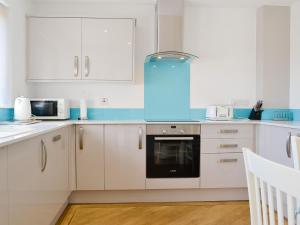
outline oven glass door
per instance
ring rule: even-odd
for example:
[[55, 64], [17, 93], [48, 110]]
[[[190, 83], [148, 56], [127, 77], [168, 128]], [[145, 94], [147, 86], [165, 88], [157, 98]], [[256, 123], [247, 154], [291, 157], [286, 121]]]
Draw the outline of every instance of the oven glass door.
[[174, 177], [178, 178], [195, 177], [199, 177], [200, 171], [200, 135], [174, 136], [167, 136], [147, 135], [147, 178], [170, 178]]
[[32, 114], [37, 117], [54, 117], [58, 116], [57, 101], [31, 101], [31, 104]]

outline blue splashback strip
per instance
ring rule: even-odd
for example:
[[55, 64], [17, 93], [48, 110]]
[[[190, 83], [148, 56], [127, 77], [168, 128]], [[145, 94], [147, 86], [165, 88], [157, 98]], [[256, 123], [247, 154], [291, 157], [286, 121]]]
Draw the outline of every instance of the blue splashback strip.
[[[88, 113], [88, 119], [91, 120], [143, 120], [144, 118], [144, 109], [135, 109], [115, 108], [88, 108], [87, 115]], [[70, 115], [72, 120], [77, 120], [80, 116], [80, 109], [78, 108], [71, 108]]]
[[0, 108], [0, 121], [9, 121], [13, 120], [14, 116], [14, 109], [12, 108]]
[[[145, 110], [142, 108], [88, 108], [88, 116], [89, 120], [141, 120], [148, 119], [145, 114]], [[291, 120], [300, 121], [300, 109], [264, 109], [262, 116], [262, 120], [272, 120], [274, 112], [284, 112], [289, 111], [291, 115]], [[206, 108], [191, 108], [188, 113], [189, 117], [184, 119], [205, 120]], [[13, 120], [14, 115], [13, 108], [0, 108], [0, 121], [8, 121]], [[244, 118], [248, 118], [248, 117], [252, 109], [246, 108], [238, 108], [234, 110], [234, 118], [239, 119]], [[70, 112], [72, 120], [76, 120], [79, 118], [80, 112], [79, 108], [71, 108]], [[168, 119], [175, 119], [173, 118], [165, 118]]]
[[190, 118], [190, 66], [188, 63], [180, 62], [177, 60], [166, 60], [162, 59], [155, 62], [144, 63], [144, 101], [145, 119], [156, 120], [154, 119], [162, 120], [166, 119], [171, 120], [185, 120]]

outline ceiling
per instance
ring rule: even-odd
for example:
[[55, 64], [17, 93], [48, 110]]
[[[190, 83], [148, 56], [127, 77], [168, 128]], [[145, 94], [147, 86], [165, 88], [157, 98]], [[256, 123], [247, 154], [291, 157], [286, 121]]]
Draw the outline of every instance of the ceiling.
[[[300, 0], [184, 0], [189, 4], [194, 4], [208, 6], [235, 6], [240, 7], [268, 5], [291, 5], [293, 2], [300, 1]], [[155, 0], [32, 0], [32, 2], [75, 2], [98, 3], [96, 2], [102, 3], [100, 2], [109, 3], [132, 3], [149, 4], [153, 4], [157, 1]]]

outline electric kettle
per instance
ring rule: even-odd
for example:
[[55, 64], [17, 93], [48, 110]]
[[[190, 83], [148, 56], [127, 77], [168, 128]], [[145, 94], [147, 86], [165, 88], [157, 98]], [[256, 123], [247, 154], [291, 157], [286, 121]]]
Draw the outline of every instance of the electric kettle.
[[17, 97], [15, 100], [14, 109], [14, 120], [21, 121], [26, 121], [31, 120], [32, 116], [30, 100], [29, 98], [26, 98], [22, 96], [21, 97]]

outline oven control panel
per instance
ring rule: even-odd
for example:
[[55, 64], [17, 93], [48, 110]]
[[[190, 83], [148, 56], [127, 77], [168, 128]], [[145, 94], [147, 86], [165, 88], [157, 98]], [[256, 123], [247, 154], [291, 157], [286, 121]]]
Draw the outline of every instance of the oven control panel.
[[172, 124], [168, 125], [162, 124], [155, 124], [151, 125], [147, 125], [146, 130], [147, 135], [200, 135], [200, 125], [188, 124]]

